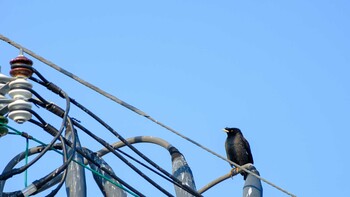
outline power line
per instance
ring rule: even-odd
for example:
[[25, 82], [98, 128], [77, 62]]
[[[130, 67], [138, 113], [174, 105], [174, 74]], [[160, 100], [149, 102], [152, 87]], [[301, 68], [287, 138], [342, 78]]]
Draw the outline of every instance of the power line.
[[139, 109], [127, 103], [113, 95], [84, 80], [80, 78], [72, 73], [62, 68], [50, 61], [28, 49], [15, 42], [8, 38], [0, 34], [0, 39], [17, 48], [22, 50], [31, 56], [45, 64], [51, 67], [69, 77], [75, 80], [85, 86], [110, 99], [115, 102], [140, 115], [143, 116], [151, 121], [168, 130], [186, 140], [201, 148], [223, 160], [230, 163], [236, 167], [252, 175], [266, 183], [288, 195], [293, 197], [297, 196], [282, 188], [262, 177], [252, 172], [233, 162], [215, 152], [195, 141], [185, 136], [174, 129], [158, 121], [146, 113]]
[[[22, 132], [6, 124], [0, 123], [0, 127], [5, 127], [10, 129], [14, 131], [13, 135], [19, 135], [36, 142], [37, 143], [41, 145], [30, 149], [35, 150], [33, 151], [29, 151], [29, 156], [36, 153], [37, 152], [42, 152], [43, 147], [49, 146], [48, 145], [32, 136], [24, 132]], [[134, 193], [130, 190], [122, 186], [122, 184], [116, 182], [110, 178], [109, 178], [97, 171], [74, 159], [71, 160], [76, 163], [100, 177], [104, 179], [123, 190], [127, 192], [133, 196], [139, 197], [140, 196], [135, 193]], [[20, 161], [24, 154], [19, 154], [7, 165], [14, 166]], [[61, 155], [63, 155], [63, 153], [59, 152], [57, 148], [59, 147], [63, 148], [65, 144], [63, 144], [59, 146], [59, 144], [55, 144], [49, 149]], [[62, 138], [62, 143], [64, 143], [68, 141], [64, 138]], [[0, 193], [3, 188], [1, 186], [1, 180], [0, 183]], [[88, 157], [87, 157], [83, 155], [84, 157], [88, 159]], [[91, 158], [89, 162], [93, 161]], [[95, 164], [97, 163], [91, 162]], [[81, 152], [80, 149], [79, 152]]]

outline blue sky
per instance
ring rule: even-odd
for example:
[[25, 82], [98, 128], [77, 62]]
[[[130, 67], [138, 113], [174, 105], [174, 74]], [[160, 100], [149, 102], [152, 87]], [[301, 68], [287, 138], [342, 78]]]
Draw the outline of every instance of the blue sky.
[[[298, 196], [347, 196], [349, 158], [348, 153], [350, 95], [347, 87], [350, 82], [349, 73], [350, 30], [349, 21], [350, 6], [348, 1], [199, 1], [105, 1], [98, 3], [91, 1], [0, 1], [0, 33], [19, 43], [91, 83], [146, 112], [153, 117], [203, 145], [224, 156], [225, 133], [220, 130], [225, 127], [239, 127], [250, 142], [256, 166], [262, 177]], [[36, 60], [32, 58], [35, 67], [46, 77], [61, 87], [71, 96], [95, 112], [126, 138], [141, 135], [148, 135], [163, 138], [178, 148], [185, 156], [194, 173], [197, 189], [230, 170], [228, 163], [212, 155], [164, 129], [86, 88]], [[113, 156], [108, 154], [105, 159], [119, 175], [148, 196], [163, 196], [157, 190], [145, 182]], [[0, 171], [8, 160], [25, 148], [25, 139], [13, 136], [6, 136], [0, 139], [1, 160]], [[238, 176], [226, 181], [206, 192], [203, 196], [241, 196], [244, 181]], [[59, 166], [61, 159], [52, 153], [28, 171], [29, 180], [34, 181]], [[111, 143], [118, 140], [78, 109], [72, 107], [71, 116], [81, 120], [84, 125]], [[170, 159], [165, 150], [149, 145], [138, 144], [137, 147], [167, 170], [171, 171]], [[0, 41], [0, 63], [3, 73], [8, 75], [10, 67], [8, 62], [18, 55], [18, 50]], [[29, 133], [48, 143], [51, 137], [29, 123], [19, 125], [10, 120], [9, 125]], [[22, 190], [24, 177], [20, 175], [12, 179], [6, 184], [5, 191]], [[34, 89], [47, 99], [63, 106], [64, 101], [34, 83]], [[95, 151], [102, 147], [80, 133], [82, 145]], [[60, 120], [42, 110], [33, 108], [47, 120], [59, 128]], [[288, 196], [264, 183], [264, 196]], [[92, 179], [88, 175], [89, 197], [100, 194]], [[173, 192], [172, 186], [150, 174], [166, 188]], [[66, 196], [63, 188], [58, 196]]]

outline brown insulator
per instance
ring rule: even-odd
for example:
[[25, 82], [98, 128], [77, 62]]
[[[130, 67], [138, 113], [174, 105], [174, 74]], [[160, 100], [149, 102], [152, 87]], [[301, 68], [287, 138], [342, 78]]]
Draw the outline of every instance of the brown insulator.
[[31, 67], [33, 64], [32, 60], [31, 60], [27, 58], [23, 55], [22, 54], [18, 56], [10, 61], [11, 68], [10, 73], [11, 76], [14, 77], [23, 77], [27, 78], [31, 76], [33, 72], [31, 68]]

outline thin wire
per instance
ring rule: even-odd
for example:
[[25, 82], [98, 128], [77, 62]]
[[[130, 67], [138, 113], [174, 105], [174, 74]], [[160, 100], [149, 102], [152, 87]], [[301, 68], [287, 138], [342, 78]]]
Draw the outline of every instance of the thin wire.
[[[25, 158], [25, 165], [29, 164], [28, 163], [28, 156], [29, 144], [29, 140], [30, 139], [26, 138], [26, 143]], [[24, 184], [26, 188], [28, 185], [28, 169], [26, 169], [25, 172], [25, 184]]]
[[[124, 185], [130, 189], [129, 192], [127, 191], [129, 190], [124, 190], [126, 191], [131, 194], [135, 196], [145, 196], [129, 185], [121, 179], [118, 177], [112, 172], [112, 173], [107, 169], [103, 168], [103, 170], [101, 167], [101, 170], [107, 173], [107, 174], [121, 183], [120, 186], [116, 185], [116, 186], [121, 188], [121, 189], [125, 188], [121, 185]], [[75, 150], [81, 155], [87, 159], [88, 161], [93, 163], [94, 165], [99, 166], [99, 164], [97, 163], [92, 159], [88, 156], [87, 156], [86, 152], [85, 152], [80, 149]], [[29, 121], [44, 129], [45, 126], [39, 122], [31, 119]], [[71, 147], [72, 145], [72, 143], [64, 137], [62, 137], [62, 138], [67, 145]], [[114, 184], [114, 181], [113, 180], [109, 181], [113, 184]], [[56, 129], [55, 133], [59, 132]], [[82, 166], [86, 167], [87, 168], [83, 163]], [[75, 161], [75, 162], [79, 164], [79, 162]], [[93, 172], [93, 169], [89, 170]], [[100, 176], [103, 178], [104, 175]], [[60, 152], [57, 153], [61, 154]], [[53, 134], [51, 133], [50, 133], [51, 135]], [[133, 192], [134, 194], [131, 193]]]
[[208, 148], [189, 138], [185, 136], [168, 126], [156, 120], [144, 112], [137, 108], [108, 93], [94, 85], [82, 79], [68, 71], [60, 67], [48, 60], [36, 54], [32, 51], [26, 48], [4, 36], [0, 34], [0, 39], [17, 48], [22, 50], [31, 56], [69, 77], [75, 80], [85, 86], [110, 99], [115, 102], [140, 115], [145, 117], [155, 123], [177, 135], [192, 143], [201, 148], [223, 160], [230, 163], [236, 167], [254, 176], [275, 188], [291, 196], [295, 197], [296, 195], [293, 194], [271, 182], [255, 174], [250, 171], [243, 168], [239, 165], [216, 153]]
[[[82, 163], [77, 161], [74, 158], [72, 161], [78, 164], [88, 170], [104, 179], [108, 181], [114, 185], [120, 188], [133, 196], [138, 197], [140, 196], [136, 194], [124, 187], [120, 184], [102, 174], [95, 170]], [[22, 136], [22, 132], [8, 125], [0, 123], [0, 126], [6, 127], [14, 131], [15, 132], [10, 134], [12, 134]], [[30, 137], [29, 139], [34, 141], [43, 146], [47, 146], [48, 145], [44, 143], [34, 137]], [[63, 153], [62, 153], [55, 148], [53, 147], [50, 149], [61, 155], [63, 155]], [[39, 124], [41, 123], [36, 122]], [[62, 137], [63, 139], [65, 138], [63, 137]]]

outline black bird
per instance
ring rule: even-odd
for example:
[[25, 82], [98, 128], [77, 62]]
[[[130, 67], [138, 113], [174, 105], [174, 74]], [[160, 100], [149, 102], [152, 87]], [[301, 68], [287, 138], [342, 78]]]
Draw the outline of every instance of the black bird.
[[[244, 137], [240, 129], [236, 128], [225, 128], [224, 130], [227, 134], [227, 138], [225, 143], [225, 147], [227, 156], [227, 159], [241, 166], [245, 164], [249, 163], [253, 164], [254, 163], [249, 143], [248, 142]], [[245, 180], [248, 174], [249, 173], [247, 173], [243, 171], [241, 173]], [[230, 164], [232, 168], [234, 166]]]

